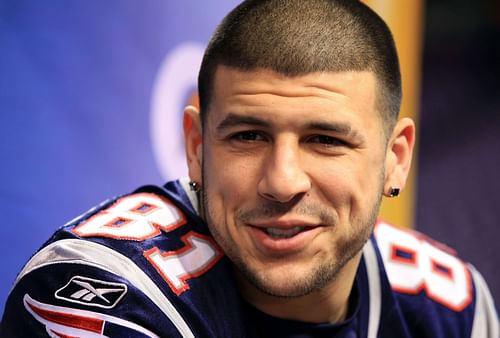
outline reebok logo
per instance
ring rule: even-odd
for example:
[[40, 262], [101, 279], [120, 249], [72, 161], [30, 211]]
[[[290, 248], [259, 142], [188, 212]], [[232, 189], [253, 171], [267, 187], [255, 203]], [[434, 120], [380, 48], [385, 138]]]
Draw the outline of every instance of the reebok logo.
[[126, 284], [109, 282], [80, 276], [75, 276], [64, 286], [55, 292], [55, 298], [90, 306], [95, 306], [103, 308], [113, 308], [123, 297], [127, 293], [127, 288]]

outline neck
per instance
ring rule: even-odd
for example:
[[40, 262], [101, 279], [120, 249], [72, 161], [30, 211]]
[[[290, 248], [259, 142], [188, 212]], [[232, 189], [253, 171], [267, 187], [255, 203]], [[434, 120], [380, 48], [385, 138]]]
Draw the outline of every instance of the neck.
[[349, 297], [351, 293], [355, 277], [361, 256], [361, 251], [347, 263], [333, 280], [323, 288], [306, 295], [298, 297], [280, 297], [274, 296], [264, 293], [256, 288], [243, 276], [237, 272], [236, 276], [239, 288], [244, 298], [252, 305], [261, 311], [275, 317], [292, 320], [315, 323], [334, 323], [342, 321], [347, 318], [349, 307]]

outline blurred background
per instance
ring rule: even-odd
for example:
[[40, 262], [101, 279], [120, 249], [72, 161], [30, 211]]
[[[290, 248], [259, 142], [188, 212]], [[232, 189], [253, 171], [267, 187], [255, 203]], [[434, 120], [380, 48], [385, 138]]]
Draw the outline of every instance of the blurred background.
[[[149, 1], [120, 0], [98, 1], [76, 0], [70, 1], [0, 0], [0, 178], [0, 240], [0, 316], [6, 299], [18, 271], [55, 229], [108, 197], [130, 191], [143, 184], [161, 184], [166, 180], [185, 174], [180, 130], [182, 109], [196, 91], [196, 76], [203, 49], [216, 24], [238, 1]], [[409, 109], [418, 121], [419, 140], [413, 187], [405, 192], [410, 206], [394, 206], [391, 211], [409, 215], [409, 225], [454, 248], [462, 258], [472, 263], [483, 273], [498, 304], [500, 297], [500, 250], [497, 243], [500, 238], [500, 51], [500, 3], [496, 0], [469, 1], [465, 0], [377, 0], [372, 2], [375, 9], [403, 1], [414, 13], [392, 14], [401, 19], [400, 31], [416, 30], [417, 41], [410, 50], [416, 61], [411, 79], [415, 84], [405, 98], [417, 97]], [[419, 21], [411, 27], [404, 26], [413, 16]]]

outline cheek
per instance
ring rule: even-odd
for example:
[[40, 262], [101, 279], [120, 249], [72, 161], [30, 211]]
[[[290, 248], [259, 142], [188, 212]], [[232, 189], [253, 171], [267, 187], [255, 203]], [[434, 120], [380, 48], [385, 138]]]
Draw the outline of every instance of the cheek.
[[346, 198], [359, 190], [370, 181], [366, 176], [366, 170], [361, 169], [355, 159], [332, 159], [317, 165], [312, 170], [314, 179], [318, 185], [323, 187], [329, 195], [337, 196], [337, 198]]
[[236, 203], [241, 202], [242, 198], [247, 198], [252, 195], [252, 186], [256, 187], [255, 181], [257, 177], [256, 173], [257, 169], [256, 161], [250, 161], [236, 156], [232, 156], [227, 152], [216, 149], [206, 154], [204, 165], [205, 188], [207, 189], [207, 196], [209, 200], [215, 200], [219, 203], [223, 203], [225, 208], [232, 207]]
[[375, 198], [377, 198], [380, 188], [382, 166], [380, 158], [370, 157], [360, 157], [345, 158], [342, 160], [333, 160], [316, 167], [316, 174], [314, 179], [329, 203], [335, 205], [338, 209], [349, 208], [349, 212], [358, 212], [372, 203]]

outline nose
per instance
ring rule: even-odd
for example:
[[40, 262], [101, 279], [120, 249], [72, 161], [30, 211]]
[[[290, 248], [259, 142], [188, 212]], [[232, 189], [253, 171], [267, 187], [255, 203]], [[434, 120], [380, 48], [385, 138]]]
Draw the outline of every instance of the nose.
[[269, 200], [283, 203], [288, 202], [295, 198], [296, 196], [304, 194], [310, 190], [311, 186], [311, 181], [309, 176], [304, 169], [298, 142], [291, 140], [275, 142], [272, 149], [271, 154], [264, 164], [263, 173], [257, 187], [259, 195]]

